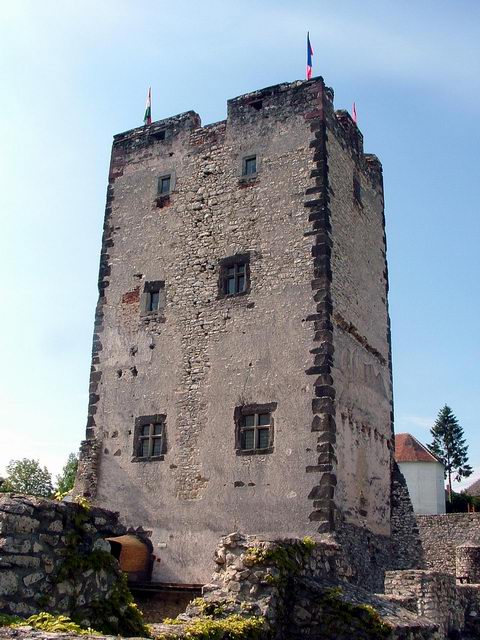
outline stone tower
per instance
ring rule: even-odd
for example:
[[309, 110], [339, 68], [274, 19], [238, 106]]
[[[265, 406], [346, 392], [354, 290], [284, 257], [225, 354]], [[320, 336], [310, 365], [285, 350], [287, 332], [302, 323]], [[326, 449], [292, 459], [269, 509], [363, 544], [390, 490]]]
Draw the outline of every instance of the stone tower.
[[363, 137], [346, 111], [333, 111], [333, 91], [316, 79], [271, 87], [229, 100], [227, 120], [202, 127], [199, 116], [191, 111], [114, 137], [108, 188], [94, 335], [88, 423], [76, 488], [99, 505], [121, 512], [127, 524], [150, 530], [156, 559], [154, 579], [169, 582], [201, 583], [209, 580], [211, 554], [220, 535], [236, 530], [272, 537], [334, 534], [352, 557], [361, 555], [369, 573], [367, 555], [385, 547], [390, 541], [392, 438], [392, 391], [382, 167], [376, 156], [363, 153]]

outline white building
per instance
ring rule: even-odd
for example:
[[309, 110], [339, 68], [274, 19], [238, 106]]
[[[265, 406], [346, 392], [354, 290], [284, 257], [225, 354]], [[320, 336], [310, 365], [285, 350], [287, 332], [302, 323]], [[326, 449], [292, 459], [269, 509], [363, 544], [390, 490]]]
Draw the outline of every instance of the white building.
[[444, 465], [426, 447], [410, 434], [406, 433], [401, 433], [395, 435], [395, 458], [406, 481], [415, 513], [423, 515], [444, 514], [445, 508]]

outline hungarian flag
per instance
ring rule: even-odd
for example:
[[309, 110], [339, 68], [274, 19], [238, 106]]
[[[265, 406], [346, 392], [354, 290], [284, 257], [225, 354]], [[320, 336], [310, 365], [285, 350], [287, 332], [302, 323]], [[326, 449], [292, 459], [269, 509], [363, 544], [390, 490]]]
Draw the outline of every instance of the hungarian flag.
[[145, 110], [144, 119], [144, 125], [150, 125], [152, 121], [151, 116], [151, 86], [148, 91]]
[[357, 115], [356, 106], [355, 102], [353, 102], [352, 111], [352, 118], [354, 123], [357, 124]]
[[307, 32], [307, 57], [306, 76], [307, 80], [310, 80], [312, 75], [312, 57], [314, 53], [310, 41], [309, 36], [309, 32]]

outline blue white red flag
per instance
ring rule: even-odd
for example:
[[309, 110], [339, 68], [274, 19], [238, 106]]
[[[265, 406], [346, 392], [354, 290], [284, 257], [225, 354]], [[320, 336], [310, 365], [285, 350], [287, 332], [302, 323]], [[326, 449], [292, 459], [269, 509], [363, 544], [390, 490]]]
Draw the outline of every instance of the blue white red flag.
[[312, 58], [314, 54], [313, 49], [310, 42], [309, 36], [309, 32], [307, 32], [307, 57], [306, 76], [307, 80], [310, 80], [312, 75]]

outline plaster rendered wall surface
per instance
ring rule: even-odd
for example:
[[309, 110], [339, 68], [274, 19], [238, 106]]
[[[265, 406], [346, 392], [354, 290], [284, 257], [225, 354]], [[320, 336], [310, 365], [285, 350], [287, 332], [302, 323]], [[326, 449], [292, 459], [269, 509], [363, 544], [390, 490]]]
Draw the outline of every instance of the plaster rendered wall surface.
[[[347, 133], [338, 122], [331, 121], [328, 137], [328, 173], [331, 192], [331, 211], [333, 244], [332, 263], [332, 284], [334, 363], [333, 376], [336, 393], [337, 454], [338, 458], [335, 502], [347, 522], [368, 528], [377, 534], [390, 535], [390, 474], [392, 427], [391, 421], [392, 401], [387, 293], [387, 281], [383, 209], [383, 193], [381, 176], [372, 177], [362, 153], [361, 135], [353, 124], [347, 122], [351, 135], [357, 136], [359, 154], [345, 141]], [[360, 203], [353, 196], [354, 176], [361, 183]]]
[[433, 462], [402, 462], [398, 464], [406, 480], [415, 513], [423, 515], [445, 514], [445, 507], [444, 469], [442, 464]]

